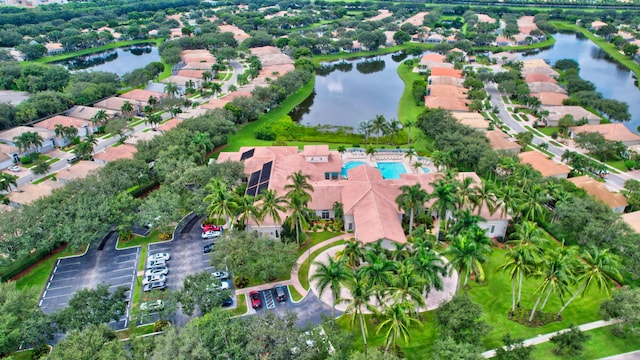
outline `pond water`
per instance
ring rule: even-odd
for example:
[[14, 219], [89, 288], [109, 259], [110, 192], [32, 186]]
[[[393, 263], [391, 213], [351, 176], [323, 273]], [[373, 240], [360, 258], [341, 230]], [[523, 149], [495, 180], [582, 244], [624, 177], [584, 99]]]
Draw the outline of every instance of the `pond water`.
[[402, 54], [389, 54], [387, 55], [328, 63], [324, 64], [317, 72], [314, 91], [308, 98], [299, 105], [289, 114], [293, 120], [305, 125], [326, 125], [349, 126], [357, 129], [358, 125], [361, 121], [373, 119], [378, 115], [382, 115], [388, 120], [397, 117], [399, 101], [405, 86], [397, 73], [397, 68], [402, 60], [406, 57]]
[[636, 86], [637, 80], [632, 77], [633, 73], [610, 58], [607, 54], [591, 41], [581, 35], [558, 33], [553, 35], [557, 42], [550, 48], [543, 50], [535, 54], [526, 54], [521, 57], [524, 59], [543, 58], [553, 65], [559, 59], [574, 59], [580, 64], [580, 77], [594, 83], [598, 91], [606, 98], [614, 99], [626, 102], [629, 106], [629, 112], [631, 116], [631, 121], [623, 123], [633, 132], [638, 132], [637, 128], [640, 124], [640, 91]]
[[114, 73], [120, 76], [124, 74], [143, 67], [152, 62], [157, 62], [161, 61], [157, 47], [149, 44], [144, 44], [118, 48], [75, 57], [58, 62], [56, 64], [62, 65], [71, 71], [87, 70], [88, 71], [102, 71]]

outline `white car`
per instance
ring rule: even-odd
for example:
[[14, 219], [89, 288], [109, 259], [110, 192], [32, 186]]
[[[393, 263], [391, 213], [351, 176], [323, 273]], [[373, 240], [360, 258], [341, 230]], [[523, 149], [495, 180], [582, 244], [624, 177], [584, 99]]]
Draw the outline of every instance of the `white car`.
[[143, 280], [142, 284], [145, 285], [152, 282], [165, 282], [166, 280], [166, 275], [162, 274], [154, 274], [156, 275], [145, 276]]
[[166, 287], [166, 283], [164, 282], [158, 281], [156, 282], [151, 282], [147, 284], [143, 285], [143, 291], [146, 292], [154, 290], [164, 290]]
[[146, 270], [145, 275], [145, 276], [149, 276], [158, 274], [167, 275], [168, 273], [168, 268], [165, 266], [159, 266], [157, 267], [153, 267]]
[[150, 255], [147, 260], [149, 261], [160, 260], [168, 261], [170, 258], [170, 254], [168, 253], [155, 253], [157, 254]]
[[229, 282], [225, 281], [221, 281], [220, 285], [216, 284], [215, 283], [208, 286], [206, 288], [207, 291], [220, 290], [225, 290], [230, 289], [230, 285]]
[[158, 300], [147, 302], [142, 303], [140, 306], [140, 310], [145, 311], [154, 311], [161, 310], [164, 308], [164, 304], [163, 300], [158, 299]]
[[222, 233], [219, 231], [210, 230], [210, 231], [203, 232], [201, 236], [203, 240], [204, 239], [211, 239], [220, 237]]
[[225, 280], [229, 278], [229, 273], [224, 271], [217, 271], [212, 273], [211, 272], [211, 276], [216, 279], [221, 280]]
[[9, 166], [8, 169], [9, 171], [16, 172], [20, 172], [21, 170], [21, 168], [19, 166], [15, 165], [11, 166]]
[[147, 268], [162, 267], [166, 266], [166, 261], [161, 259], [157, 259], [159, 260], [149, 260], [147, 263]]

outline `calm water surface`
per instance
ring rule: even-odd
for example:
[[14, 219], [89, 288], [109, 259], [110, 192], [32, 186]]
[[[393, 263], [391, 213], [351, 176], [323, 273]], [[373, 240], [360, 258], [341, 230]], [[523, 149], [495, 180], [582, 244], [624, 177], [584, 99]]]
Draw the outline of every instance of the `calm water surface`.
[[575, 60], [580, 64], [580, 77], [594, 83], [598, 92], [602, 93], [605, 98], [615, 99], [626, 102], [629, 106], [629, 111], [631, 115], [631, 121], [623, 123], [632, 131], [636, 132], [640, 123], [640, 91], [635, 85], [636, 79], [632, 78], [632, 73], [624, 67], [609, 59], [608, 55], [596, 45], [589, 40], [572, 33], [568, 34], [557, 33], [553, 35], [556, 40], [555, 44], [550, 48], [533, 55], [522, 55], [524, 59], [542, 58], [553, 64], [558, 60], [567, 58]]
[[377, 115], [383, 115], [388, 119], [397, 118], [398, 104], [404, 88], [404, 84], [396, 72], [399, 62], [405, 58], [398, 54], [390, 54], [371, 58], [348, 60], [335, 63], [327, 63], [317, 72], [314, 93], [289, 114], [293, 120], [305, 125], [333, 125], [350, 126], [356, 128], [361, 121], [373, 119]]
[[160, 62], [161, 60], [156, 46], [145, 44], [125, 47], [75, 57], [56, 63], [66, 67], [71, 71], [87, 70], [88, 71], [102, 71], [115, 73], [120, 76], [138, 68], [142, 68], [152, 62]]

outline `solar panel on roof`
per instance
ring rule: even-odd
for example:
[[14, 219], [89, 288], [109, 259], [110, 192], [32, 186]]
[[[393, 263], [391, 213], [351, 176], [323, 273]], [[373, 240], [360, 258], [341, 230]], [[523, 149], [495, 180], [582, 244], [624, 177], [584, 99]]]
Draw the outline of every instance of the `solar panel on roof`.
[[259, 183], [261, 183], [269, 180], [272, 167], [272, 161], [269, 162], [264, 164], [262, 168], [260, 179]]
[[249, 150], [244, 152], [241, 156], [240, 161], [242, 161], [250, 158], [253, 157], [255, 149], [251, 149]]
[[257, 191], [258, 187], [256, 186], [249, 188], [246, 190], [246, 194], [252, 196], [256, 196]]
[[247, 186], [250, 187], [252, 187], [258, 184], [260, 175], [260, 171], [255, 171], [257, 172], [253, 172], [250, 176], [249, 182]]
[[268, 180], [267, 182], [261, 183], [257, 188], [256, 194], [260, 194], [262, 191], [267, 189], [269, 184]]

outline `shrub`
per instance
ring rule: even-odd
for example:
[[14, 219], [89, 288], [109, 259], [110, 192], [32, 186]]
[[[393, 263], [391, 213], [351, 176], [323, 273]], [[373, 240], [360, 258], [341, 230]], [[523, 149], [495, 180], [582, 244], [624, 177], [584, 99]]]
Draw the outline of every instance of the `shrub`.
[[578, 357], [584, 350], [584, 343], [591, 337], [572, 324], [569, 330], [556, 335], [549, 340], [556, 345], [552, 352], [557, 355], [566, 355], [570, 357]]
[[24, 165], [28, 165], [32, 163], [33, 161], [33, 160], [30, 156], [26, 155], [22, 157], [21, 156], [20, 162]]
[[278, 140], [276, 141], [271, 145], [276, 146], [286, 146], [288, 145], [286, 141], [282, 140]]
[[254, 134], [256, 139], [269, 141], [273, 141], [276, 140], [276, 136], [277, 136], [276, 132], [269, 126], [264, 126], [256, 130]]
[[631, 170], [635, 168], [637, 164], [635, 161], [626, 159], [624, 162], [624, 166], [625, 166], [627, 170]]
[[170, 326], [170, 323], [166, 320], [159, 319], [161, 320], [157, 320], [154, 324], [154, 332], [158, 332], [162, 331], [169, 326]]
[[555, 131], [551, 133], [552, 140], [553, 139], [557, 139], [559, 135], [558, 131]]
[[238, 276], [234, 278], [234, 283], [238, 288], [242, 288], [246, 287], [249, 283], [249, 279], [244, 276]]

